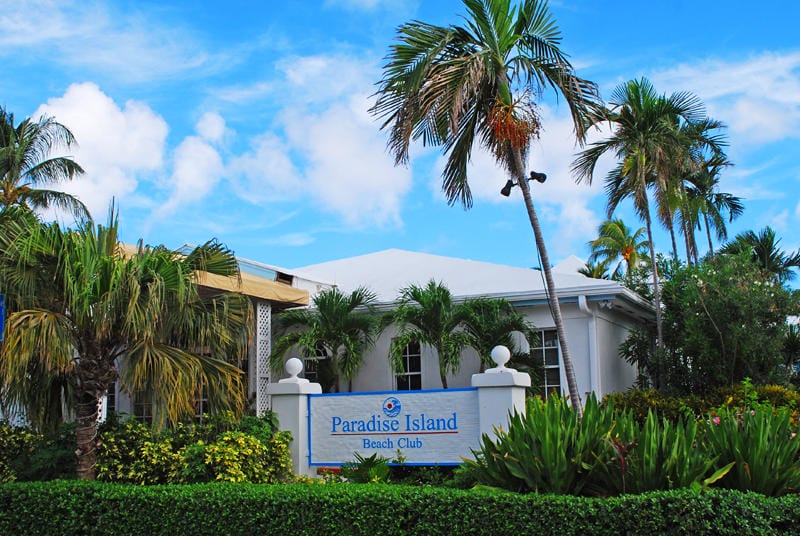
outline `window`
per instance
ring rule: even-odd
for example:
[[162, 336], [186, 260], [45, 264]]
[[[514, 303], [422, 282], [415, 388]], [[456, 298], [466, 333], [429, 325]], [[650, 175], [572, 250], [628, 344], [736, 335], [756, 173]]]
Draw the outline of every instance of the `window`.
[[539, 387], [539, 393], [544, 399], [554, 393], [558, 396], [562, 395], [558, 338], [556, 330], [540, 330], [538, 333], [538, 339], [535, 344], [530, 350], [531, 358], [542, 363], [543, 367], [543, 383]]
[[143, 424], [152, 425], [153, 421], [153, 405], [151, 401], [141, 393], [136, 393], [134, 400], [134, 417]]
[[421, 349], [419, 343], [409, 343], [404, 349], [402, 358], [403, 366], [403, 372], [395, 374], [396, 386], [396, 390], [403, 391], [421, 390]]
[[106, 395], [106, 416], [112, 412], [116, 412], [117, 408], [116, 403], [116, 389], [117, 383], [116, 381], [111, 384], [107, 390]]
[[303, 371], [302, 376], [313, 383], [320, 383], [319, 378], [319, 360], [328, 358], [327, 353], [323, 345], [316, 348], [316, 356], [303, 357]]

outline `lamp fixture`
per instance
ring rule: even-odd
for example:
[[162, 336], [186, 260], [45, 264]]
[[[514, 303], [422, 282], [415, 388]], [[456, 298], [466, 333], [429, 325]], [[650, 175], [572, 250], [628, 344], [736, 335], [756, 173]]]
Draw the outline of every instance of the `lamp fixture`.
[[[502, 196], [509, 197], [510, 195], [511, 189], [519, 184], [510, 179], [509, 179], [505, 185], [500, 192]], [[547, 175], [539, 172], [531, 171], [530, 176], [525, 179], [530, 180], [535, 180], [540, 183], [544, 183], [546, 181]]]

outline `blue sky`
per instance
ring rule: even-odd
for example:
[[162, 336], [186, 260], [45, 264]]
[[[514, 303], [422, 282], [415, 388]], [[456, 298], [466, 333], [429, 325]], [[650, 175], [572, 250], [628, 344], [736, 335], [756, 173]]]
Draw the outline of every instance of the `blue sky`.
[[[538, 266], [532, 234], [518, 189], [507, 199], [498, 194], [507, 179], [487, 155], [476, 154], [470, 174], [476, 205], [469, 211], [447, 205], [440, 192], [441, 155], [432, 148], [414, 147], [409, 167], [395, 167], [385, 148], [385, 135], [367, 112], [383, 60], [399, 24], [414, 19], [440, 24], [459, 23], [464, 6], [457, 0], [371, 0], [182, 2], [0, 1], [0, 48], [5, 74], [0, 79], [0, 103], [19, 118], [51, 114], [73, 131], [81, 147], [70, 151], [88, 174], [63, 189], [79, 196], [102, 223], [113, 196], [119, 208], [124, 241], [177, 246], [217, 238], [243, 257], [289, 268], [392, 248], [398, 248], [519, 266]], [[729, 157], [736, 165], [723, 173], [721, 189], [745, 198], [746, 213], [728, 227], [731, 233], [773, 225], [786, 249], [800, 249], [800, 159], [800, 43], [796, 32], [800, 3], [774, 0], [759, 7], [739, 1], [563, 1], [550, 3], [564, 37], [563, 46], [581, 76], [597, 82], [605, 99], [621, 82], [647, 75], [660, 92], [692, 91], [704, 101], [710, 116], [728, 125]], [[603, 162], [595, 185], [576, 184], [568, 169], [575, 152], [566, 108], [549, 95], [542, 100], [543, 133], [531, 155], [530, 168], [548, 173], [546, 184], [531, 183], [553, 263], [573, 254], [584, 258], [606, 211], [601, 178], [612, 162]], [[658, 250], [667, 251], [669, 239], [661, 233], [656, 239]], [[617, 215], [639, 226], [627, 205]]]

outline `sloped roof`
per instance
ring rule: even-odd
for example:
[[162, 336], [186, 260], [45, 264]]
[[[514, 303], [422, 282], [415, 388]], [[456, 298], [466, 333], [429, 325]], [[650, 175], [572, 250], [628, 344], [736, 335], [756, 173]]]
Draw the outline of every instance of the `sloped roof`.
[[[510, 300], [541, 299], [545, 297], [543, 273], [538, 270], [395, 249], [389, 249], [384, 251], [297, 268], [294, 272], [304, 277], [334, 285], [347, 293], [362, 285], [376, 293], [380, 302], [392, 302], [398, 297], [400, 289], [411, 284], [424, 285], [432, 279], [443, 282], [455, 297], [486, 296], [505, 297]], [[592, 279], [564, 268], [565, 271], [553, 271], [554, 282], [561, 298], [580, 295], [613, 295], [625, 293], [638, 297], [614, 281]]]

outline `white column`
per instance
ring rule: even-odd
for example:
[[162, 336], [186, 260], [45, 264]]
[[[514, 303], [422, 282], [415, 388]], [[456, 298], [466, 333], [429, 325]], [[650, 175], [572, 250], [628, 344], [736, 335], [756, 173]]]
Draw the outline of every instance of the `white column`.
[[270, 409], [270, 401], [268, 391], [271, 376], [270, 371], [271, 339], [271, 303], [259, 300], [256, 305], [256, 338], [255, 342], [256, 348], [256, 414], [261, 415]]
[[510, 351], [505, 346], [497, 346], [492, 351], [492, 358], [498, 367], [487, 369], [483, 374], [473, 374], [471, 382], [472, 386], [478, 388], [478, 410], [480, 422], [480, 433], [495, 438], [494, 427], [507, 429], [509, 414], [515, 413], [525, 414], [526, 388], [531, 386], [530, 375], [505, 367], [510, 357]]
[[272, 409], [277, 415], [280, 429], [291, 432], [292, 438], [290, 449], [294, 472], [301, 475], [315, 476], [315, 472], [310, 465], [308, 418], [308, 395], [322, 393], [320, 384], [310, 382], [306, 379], [297, 377], [303, 368], [302, 361], [296, 358], [292, 358], [287, 361], [285, 368], [290, 377], [268, 385], [267, 392], [271, 397]]

